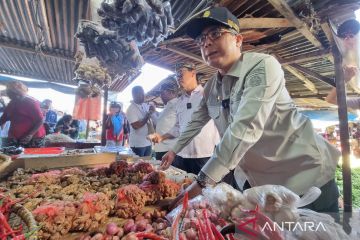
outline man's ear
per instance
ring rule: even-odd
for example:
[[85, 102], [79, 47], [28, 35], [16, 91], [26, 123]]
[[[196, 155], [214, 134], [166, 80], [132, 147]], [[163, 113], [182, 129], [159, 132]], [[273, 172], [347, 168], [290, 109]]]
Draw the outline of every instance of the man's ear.
[[234, 37], [236, 37], [236, 45], [237, 47], [241, 47], [243, 42], [243, 36], [240, 34], [238, 34]]

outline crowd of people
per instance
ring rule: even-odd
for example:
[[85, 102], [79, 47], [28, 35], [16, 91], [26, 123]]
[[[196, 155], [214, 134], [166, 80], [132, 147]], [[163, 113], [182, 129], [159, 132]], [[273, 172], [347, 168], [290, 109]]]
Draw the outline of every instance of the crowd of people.
[[41, 102], [28, 95], [28, 89], [26, 85], [19, 81], [14, 81], [7, 84], [5, 92], [10, 101], [7, 105], [1, 97], [1, 114], [0, 121], [2, 142], [1, 147], [14, 146], [19, 146], [29, 148], [44, 147], [44, 140], [46, 135], [60, 133], [67, 135], [73, 139], [77, 139], [79, 135], [79, 121], [71, 118], [73, 116], [66, 114], [62, 116], [52, 108], [52, 102], [49, 98]]

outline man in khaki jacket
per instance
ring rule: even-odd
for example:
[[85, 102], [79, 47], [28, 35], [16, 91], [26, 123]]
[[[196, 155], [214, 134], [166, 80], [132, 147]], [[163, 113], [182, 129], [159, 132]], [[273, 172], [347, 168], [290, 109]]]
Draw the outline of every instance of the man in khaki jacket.
[[[298, 112], [291, 99], [285, 85], [284, 73], [279, 62], [273, 57], [269, 55], [256, 53], [241, 53], [241, 47], [243, 38], [239, 33], [239, 23], [236, 17], [225, 8], [217, 7], [206, 11], [188, 22], [187, 34], [198, 42], [205, 62], [218, 70], [217, 74], [209, 80], [205, 87], [204, 96], [197, 111], [193, 112], [192, 119], [180, 136], [172, 151], [165, 154], [162, 160], [162, 168], [166, 169], [172, 162], [177, 152], [184, 148], [188, 142], [198, 134], [202, 128], [210, 119], [214, 120], [222, 138], [210, 159], [200, 172], [196, 181], [187, 190], [191, 198], [200, 193], [203, 187], [216, 184], [230, 171], [235, 169], [235, 177], [240, 189], [246, 180], [252, 187], [267, 184], [283, 185], [301, 196], [311, 187], [315, 186], [321, 188], [322, 194], [315, 202], [307, 207], [319, 212], [334, 212], [337, 219], [338, 207], [338, 190], [334, 180], [334, 174], [340, 153], [324, 139], [315, 133], [309, 119]], [[183, 193], [172, 203], [171, 207], [180, 202]]]

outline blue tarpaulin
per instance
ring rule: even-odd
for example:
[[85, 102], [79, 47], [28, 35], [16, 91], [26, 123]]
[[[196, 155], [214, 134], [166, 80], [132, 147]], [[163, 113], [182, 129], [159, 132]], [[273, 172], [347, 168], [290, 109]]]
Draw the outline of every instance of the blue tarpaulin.
[[63, 93], [68, 94], [75, 94], [75, 90], [77, 89], [71, 87], [58, 84], [50, 82], [42, 81], [43, 82], [37, 81], [26, 81], [20, 80], [16, 78], [11, 78], [13, 77], [9, 76], [0, 75], [0, 83], [5, 84], [12, 81], [20, 81], [30, 88], [50, 88]]
[[[300, 111], [300, 112], [308, 117], [312, 120], [329, 121], [339, 121], [338, 114], [337, 110], [333, 111], [329, 110], [306, 110], [304, 111]], [[351, 122], [357, 121], [358, 117], [356, 114], [349, 112], [348, 113], [348, 121], [353, 121]]]

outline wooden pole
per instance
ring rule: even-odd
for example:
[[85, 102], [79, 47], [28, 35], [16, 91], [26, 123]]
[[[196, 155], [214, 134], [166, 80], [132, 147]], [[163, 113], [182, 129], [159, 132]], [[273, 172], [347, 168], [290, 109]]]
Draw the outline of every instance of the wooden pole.
[[88, 139], [89, 135], [90, 126], [89, 121], [91, 120], [87, 119], [86, 133], [85, 138], [86, 139]]
[[105, 87], [104, 90], [104, 95], [103, 110], [102, 127], [101, 141], [101, 145], [104, 146], [106, 145], [106, 126], [105, 124], [107, 116], [107, 109], [108, 93], [108, 87]]
[[351, 233], [351, 226], [349, 225], [349, 221], [352, 214], [352, 184], [351, 179], [350, 156], [349, 131], [348, 126], [348, 119], [346, 97], [346, 92], [344, 79], [342, 65], [342, 57], [340, 53], [338, 48], [334, 45], [332, 50], [334, 59], [335, 67], [335, 74], [337, 94], [337, 98], [339, 121], [340, 137], [342, 153], [342, 165], [343, 187], [344, 210], [343, 221], [343, 227], [346, 233]]

